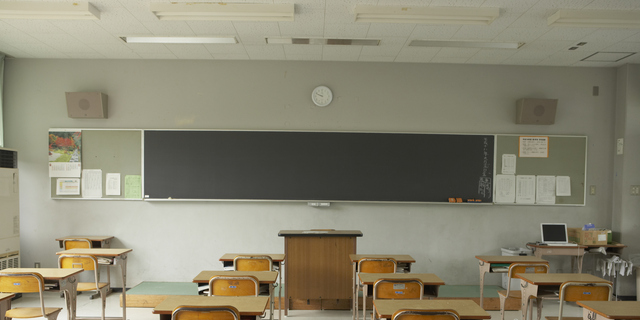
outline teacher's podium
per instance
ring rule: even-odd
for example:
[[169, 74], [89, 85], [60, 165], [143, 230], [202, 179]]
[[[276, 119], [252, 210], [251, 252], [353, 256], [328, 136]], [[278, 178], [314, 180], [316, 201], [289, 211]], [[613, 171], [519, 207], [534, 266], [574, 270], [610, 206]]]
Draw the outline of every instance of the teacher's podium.
[[316, 229], [312, 230], [281, 230], [278, 235], [285, 238], [286, 271], [285, 276], [285, 316], [289, 309], [294, 310], [351, 309], [353, 272], [349, 255], [356, 253], [356, 238], [362, 236], [362, 232], [355, 230], [339, 230]]

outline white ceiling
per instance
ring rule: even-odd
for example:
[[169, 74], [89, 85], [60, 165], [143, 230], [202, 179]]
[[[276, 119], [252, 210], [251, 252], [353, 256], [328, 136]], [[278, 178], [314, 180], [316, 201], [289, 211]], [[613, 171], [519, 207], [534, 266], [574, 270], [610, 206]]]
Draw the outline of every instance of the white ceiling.
[[[106, 59], [286, 60], [399, 62], [473, 64], [608, 67], [640, 62], [640, 29], [553, 27], [547, 26], [547, 18], [559, 9], [625, 10], [640, 11], [640, 0], [253, 0], [249, 3], [295, 3], [295, 22], [171, 21], [160, 21], [149, 10], [149, 2], [172, 2], [168, 0], [90, 0], [100, 12], [100, 20], [36, 20], [0, 19], [0, 51], [17, 58]], [[500, 7], [500, 16], [490, 26], [369, 23], [354, 23], [354, 10], [355, 4], [452, 7]], [[413, 39], [506, 41], [525, 42], [519, 50], [507, 49], [441, 48], [409, 47], [408, 43]], [[128, 44], [120, 40], [124, 36], [236, 36], [239, 44], [171, 44]], [[264, 37], [293, 37], [379, 39], [382, 43], [378, 47], [322, 45], [267, 45]], [[632, 52], [636, 54], [617, 62], [589, 62], [580, 60], [598, 52]], [[588, 43], [575, 50], [567, 50], [580, 42]], [[229, 3], [246, 3], [250, 1], [225, 1]], [[48, 0], [52, 2], [71, 2], [66, 0]], [[215, 1], [183, 1], [188, 2], [219, 2]]]

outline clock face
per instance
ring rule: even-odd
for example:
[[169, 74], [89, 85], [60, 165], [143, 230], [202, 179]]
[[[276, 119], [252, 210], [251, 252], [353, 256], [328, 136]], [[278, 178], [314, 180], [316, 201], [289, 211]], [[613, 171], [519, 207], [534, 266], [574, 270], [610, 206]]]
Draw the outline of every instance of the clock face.
[[325, 86], [318, 86], [313, 90], [312, 95], [312, 101], [318, 106], [324, 107], [325, 106], [329, 105], [331, 102], [333, 97], [331, 89]]

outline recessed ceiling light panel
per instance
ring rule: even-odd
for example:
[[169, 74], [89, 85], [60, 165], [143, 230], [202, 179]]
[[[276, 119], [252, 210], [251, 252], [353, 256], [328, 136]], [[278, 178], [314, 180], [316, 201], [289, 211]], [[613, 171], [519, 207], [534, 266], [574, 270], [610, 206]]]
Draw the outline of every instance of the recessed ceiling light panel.
[[355, 10], [355, 22], [382, 23], [409, 23], [432, 24], [451, 24], [474, 25], [489, 25], [500, 15], [500, 8], [457, 7], [414, 7], [392, 6], [356, 5]]
[[348, 45], [371, 46], [377, 46], [380, 44], [380, 40], [374, 39], [338, 39], [316, 38], [266, 38], [267, 44], [294, 44], [317, 45]]
[[234, 44], [239, 43], [235, 37], [121, 37], [121, 39], [127, 43], [141, 43], [172, 44]]
[[581, 61], [598, 62], [617, 62], [635, 54], [635, 52], [597, 52], [593, 54], [581, 60]]
[[90, 20], [99, 20], [100, 12], [92, 5], [88, 2], [47, 2], [25, 1], [0, 1], [0, 19], [45, 19]]
[[448, 47], [471, 48], [487, 48], [510, 49], [518, 49], [526, 43], [518, 42], [494, 42], [472, 41], [454, 41], [432, 40], [414, 40], [410, 42], [409, 46], [420, 47]]
[[235, 21], [294, 21], [294, 4], [257, 4], [235, 3], [208, 3], [188, 2], [180, 3], [176, 2], [164, 3], [155, 2], [150, 4], [151, 11], [157, 16], [159, 20], [212, 20]]
[[603, 10], [559, 10], [548, 18], [548, 25], [556, 27], [591, 27], [598, 28], [602, 27], [623, 28], [640, 28], [640, 11], [625, 11]]

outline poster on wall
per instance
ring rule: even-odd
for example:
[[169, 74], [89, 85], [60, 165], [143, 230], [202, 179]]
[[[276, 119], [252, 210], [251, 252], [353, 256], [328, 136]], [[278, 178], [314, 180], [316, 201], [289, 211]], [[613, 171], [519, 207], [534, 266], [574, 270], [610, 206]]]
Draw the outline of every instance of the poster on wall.
[[67, 131], [49, 131], [49, 177], [75, 177], [79, 178], [81, 175], [81, 130], [69, 130]]

